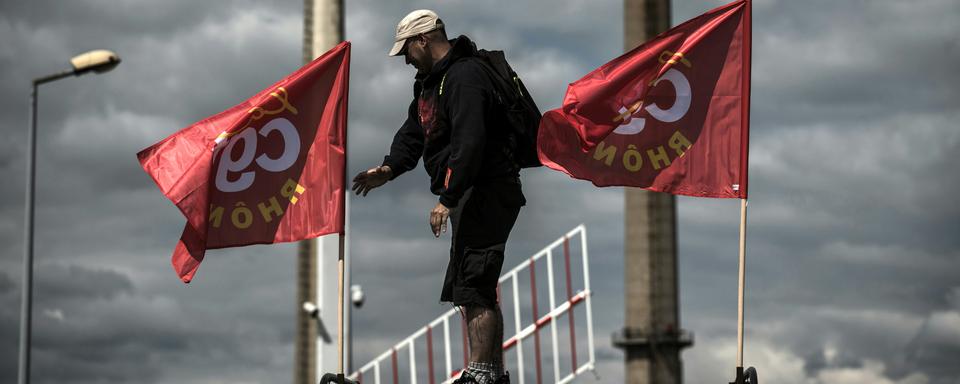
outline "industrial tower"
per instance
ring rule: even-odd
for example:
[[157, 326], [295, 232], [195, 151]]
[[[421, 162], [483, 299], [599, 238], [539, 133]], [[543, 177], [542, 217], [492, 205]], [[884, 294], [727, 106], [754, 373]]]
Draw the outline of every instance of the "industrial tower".
[[[316, 384], [323, 372], [337, 372], [337, 296], [338, 255], [341, 245], [338, 233], [302, 241], [298, 245], [297, 269], [296, 334], [295, 339], [294, 384]], [[304, 0], [303, 49], [303, 63], [309, 63], [344, 40], [344, 0]], [[349, 307], [344, 307], [344, 340], [349, 336]], [[349, 264], [347, 264], [344, 285], [349, 286]], [[345, 352], [345, 359], [349, 359], [349, 343]]]
[[[692, 336], [680, 328], [678, 289], [676, 215], [676, 199], [673, 195], [625, 187], [625, 237], [624, 242], [625, 282], [625, 324], [622, 330], [614, 335], [613, 344], [625, 350], [625, 376], [627, 384], [682, 384], [681, 349], [692, 345]], [[624, 0], [624, 50], [628, 51], [670, 28], [670, 0]]]

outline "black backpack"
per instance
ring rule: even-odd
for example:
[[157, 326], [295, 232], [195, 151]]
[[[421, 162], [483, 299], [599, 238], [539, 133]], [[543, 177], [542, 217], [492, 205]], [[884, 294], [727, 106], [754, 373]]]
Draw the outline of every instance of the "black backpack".
[[479, 49], [474, 56], [487, 72], [495, 88], [499, 103], [504, 107], [506, 120], [512, 133], [508, 135], [510, 155], [515, 163], [522, 168], [538, 167], [542, 166], [537, 153], [537, 138], [539, 125], [542, 115], [534, 100], [515, 71], [508, 64], [502, 51], [490, 51]]

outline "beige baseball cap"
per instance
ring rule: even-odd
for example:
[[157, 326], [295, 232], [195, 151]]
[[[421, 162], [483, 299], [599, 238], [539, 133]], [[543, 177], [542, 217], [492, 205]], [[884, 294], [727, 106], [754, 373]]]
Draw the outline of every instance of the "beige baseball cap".
[[422, 9], [411, 12], [400, 21], [397, 26], [395, 38], [395, 43], [389, 52], [389, 56], [396, 56], [400, 54], [403, 49], [406, 39], [421, 34], [444, 28], [443, 23], [435, 12], [431, 10]]

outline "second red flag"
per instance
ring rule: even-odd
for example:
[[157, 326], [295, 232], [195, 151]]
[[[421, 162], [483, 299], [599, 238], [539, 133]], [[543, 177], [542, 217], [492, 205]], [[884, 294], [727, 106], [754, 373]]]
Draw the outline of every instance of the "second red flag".
[[172, 263], [178, 276], [186, 283], [192, 279], [207, 249], [300, 240], [344, 231], [344, 175], [350, 43], [344, 42], [287, 77], [234, 107], [189, 126], [137, 154], [142, 166], [166, 196], [176, 204], [188, 221], [174, 251]]
[[542, 117], [538, 142], [540, 158], [544, 165], [600, 186], [633, 186], [666, 193], [705, 197], [746, 198], [750, 70], [750, 1], [740, 0], [715, 9], [665, 32], [646, 43], [602, 66], [569, 86], [561, 108], [549, 111]]

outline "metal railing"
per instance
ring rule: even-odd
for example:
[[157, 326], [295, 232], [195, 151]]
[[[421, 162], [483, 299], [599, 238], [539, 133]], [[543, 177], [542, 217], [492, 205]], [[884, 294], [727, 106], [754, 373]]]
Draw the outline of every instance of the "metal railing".
[[[497, 291], [504, 314], [511, 313], [516, 333], [503, 342], [504, 353], [515, 348], [516, 364], [512, 377], [521, 384], [525, 384], [524, 340], [533, 337], [535, 378], [537, 384], [542, 383], [544, 376], [541, 351], [540, 330], [549, 326], [551, 346], [554, 383], [568, 383], [577, 376], [593, 369], [595, 364], [588, 254], [585, 227], [581, 224], [500, 277]], [[417, 346], [419, 339], [424, 338], [427, 383], [436, 384], [437, 377], [434, 364], [433, 336], [435, 330], [441, 331], [443, 340], [442, 359], [446, 374], [441, 377], [443, 383], [449, 383], [459, 376], [461, 369], [453, 370], [453, 350], [456, 346], [451, 343], [451, 319], [459, 312], [457, 308], [452, 308], [351, 374], [350, 378], [359, 382], [372, 378], [374, 384], [382, 384], [382, 365], [389, 365], [392, 381], [386, 381], [395, 384], [403, 382], [414, 384], [418, 383]], [[578, 361], [574, 308], [580, 304], [585, 305], [587, 361]], [[538, 305], [536, 265], [546, 262], [549, 311], [541, 316]], [[574, 293], [572, 280], [570, 239], [579, 239], [583, 288]], [[554, 264], [554, 250], [562, 247], [566, 298], [560, 301], [556, 300]], [[533, 319], [525, 325], [522, 318], [520, 288], [519, 281], [523, 270], [528, 270], [530, 283], [529, 309]], [[569, 333], [569, 352], [562, 350], [558, 335], [558, 318], [563, 315], [567, 316]], [[457, 322], [461, 325], [461, 342], [459, 346], [465, 367], [468, 359], [468, 350], [465, 321], [462, 316]], [[409, 379], [401, 382], [399, 356], [404, 350], [408, 358]], [[561, 374], [561, 352], [569, 354], [570, 370]], [[511, 288], [509, 308], [500, 296], [501, 288], [506, 285]], [[510, 367], [511, 361], [504, 361]], [[505, 319], [505, 327], [509, 322]]]

